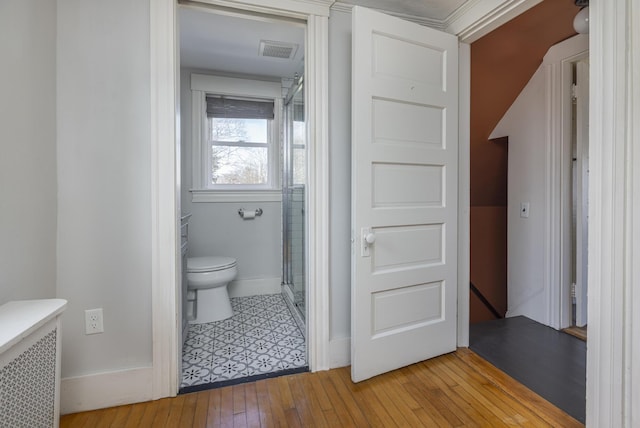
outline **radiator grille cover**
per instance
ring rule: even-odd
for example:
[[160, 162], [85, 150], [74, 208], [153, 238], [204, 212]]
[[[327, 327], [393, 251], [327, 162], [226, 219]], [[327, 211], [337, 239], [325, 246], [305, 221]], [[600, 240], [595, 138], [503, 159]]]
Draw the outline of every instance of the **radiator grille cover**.
[[55, 425], [54, 416], [56, 385], [56, 336], [57, 330], [52, 330], [7, 365], [0, 370], [0, 428], [26, 428], [51, 427]]

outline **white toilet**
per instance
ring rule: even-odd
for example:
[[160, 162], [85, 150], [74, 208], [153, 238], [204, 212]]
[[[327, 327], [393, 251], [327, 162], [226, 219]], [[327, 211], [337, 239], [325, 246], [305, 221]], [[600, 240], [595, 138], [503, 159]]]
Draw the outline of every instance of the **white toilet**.
[[[195, 295], [194, 318], [190, 323], [206, 323], [223, 320], [231, 317], [233, 313], [228, 293], [227, 286], [237, 275], [236, 259], [229, 257], [193, 257], [187, 259], [187, 274], [188, 292]], [[189, 298], [190, 304], [194, 300]]]

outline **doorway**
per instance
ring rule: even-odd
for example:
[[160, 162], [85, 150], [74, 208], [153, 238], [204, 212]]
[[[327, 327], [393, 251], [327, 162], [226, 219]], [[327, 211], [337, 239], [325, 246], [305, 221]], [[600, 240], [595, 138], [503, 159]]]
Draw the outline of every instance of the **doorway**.
[[588, 226], [589, 150], [588, 130], [589, 126], [589, 72], [588, 57], [572, 64], [573, 77], [572, 116], [572, 182], [571, 187], [572, 195], [572, 311], [570, 332], [586, 340], [587, 324], [588, 320], [587, 311], [588, 280], [587, 275], [588, 245]]
[[[228, 285], [232, 315], [222, 319], [204, 315], [211, 309], [200, 304], [207, 290], [188, 288], [183, 279], [183, 330], [180, 391], [185, 392], [249, 381], [308, 369], [304, 304], [306, 298], [305, 193], [307, 175], [303, 88], [305, 45], [305, 22], [262, 15], [247, 15], [189, 3], [178, 7], [180, 43], [181, 145], [181, 213], [187, 220], [187, 259], [220, 256], [237, 260], [237, 275]], [[187, 266], [187, 283], [193, 273], [183, 261], [183, 272]], [[295, 284], [295, 294], [288, 292]]]

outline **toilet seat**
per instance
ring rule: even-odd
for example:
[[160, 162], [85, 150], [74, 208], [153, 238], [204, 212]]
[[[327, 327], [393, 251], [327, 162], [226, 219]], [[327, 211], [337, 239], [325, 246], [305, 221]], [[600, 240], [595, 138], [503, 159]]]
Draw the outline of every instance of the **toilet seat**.
[[236, 259], [229, 257], [210, 256], [208, 257], [193, 257], [187, 259], [187, 272], [190, 273], [215, 272], [232, 268], [236, 266]]

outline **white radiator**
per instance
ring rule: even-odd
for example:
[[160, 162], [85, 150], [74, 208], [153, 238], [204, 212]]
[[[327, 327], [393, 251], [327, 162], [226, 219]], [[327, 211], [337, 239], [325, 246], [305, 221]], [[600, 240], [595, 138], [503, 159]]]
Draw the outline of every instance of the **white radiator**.
[[36, 428], [59, 427], [60, 355], [60, 315], [66, 307], [66, 301], [61, 299], [47, 299], [45, 300], [30, 300], [10, 302], [0, 306], [0, 428], [17, 428], [21, 427]]

